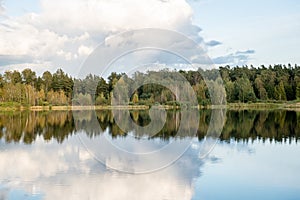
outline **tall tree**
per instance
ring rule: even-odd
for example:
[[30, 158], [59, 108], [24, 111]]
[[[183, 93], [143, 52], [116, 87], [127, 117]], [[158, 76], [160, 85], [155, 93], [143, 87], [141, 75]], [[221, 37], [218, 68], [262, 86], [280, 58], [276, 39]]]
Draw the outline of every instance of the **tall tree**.
[[255, 80], [255, 85], [254, 89], [256, 89], [253, 91], [256, 91], [257, 97], [261, 100], [267, 100], [268, 97], [266, 89], [265, 89], [263, 81], [261, 79], [260, 74]]
[[30, 69], [28, 67], [26, 70], [25, 68], [22, 72], [22, 75], [23, 83], [25, 83], [25, 84], [34, 86], [35, 83], [37, 78], [36, 75], [36, 73]]
[[256, 97], [252, 86], [249, 79], [245, 76], [242, 76], [244, 77], [238, 79], [235, 83], [236, 93], [237, 91], [238, 100], [242, 102], [247, 102], [252, 101], [250, 102], [256, 101]]
[[275, 96], [276, 100], [286, 100], [286, 95], [284, 86], [283, 81], [280, 81], [279, 86], [278, 84], [275, 88]]
[[49, 71], [45, 71], [42, 76], [43, 83], [44, 87], [44, 89], [46, 93], [52, 89], [51, 87], [52, 83], [52, 79], [53, 79], [52, 75]]

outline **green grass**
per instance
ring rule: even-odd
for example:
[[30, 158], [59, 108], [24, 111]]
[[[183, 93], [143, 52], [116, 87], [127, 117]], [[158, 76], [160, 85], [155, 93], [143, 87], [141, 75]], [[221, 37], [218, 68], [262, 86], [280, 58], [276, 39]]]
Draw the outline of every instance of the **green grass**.
[[14, 102], [0, 102], [0, 107], [8, 108], [9, 107], [13, 107], [11, 108], [15, 107], [19, 107], [22, 105], [20, 103]]
[[[300, 101], [294, 100], [296, 101], [269, 101], [265, 102], [245, 103], [228, 103], [227, 106], [228, 109], [234, 109], [232, 110], [239, 109], [244, 109], [242, 110], [249, 109], [258, 109], [256, 110], [265, 109], [271, 109], [269, 110], [276, 109], [300, 109]], [[20, 103], [16, 102], [0, 102], [0, 111], [7, 111], [26, 110], [30, 110], [30, 105], [21, 105]], [[144, 106], [151, 105], [149, 102], [145, 102], [141, 101], [135, 106]], [[176, 103], [177, 102], [169, 102], [165, 105], [168, 106], [173, 106], [177, 108]], [[207, 106], [201, 107], [201, 109], [209, 108], [213, 107], [210, 105]], [[52, 110], [53, 106], [54, 108], [56, 106], [49, 105], [49, 110]], [[134, 106], [136, 105], [132, 105], [130, 106]]]
[[295, 108], [299, 108], [300, 106], [300, 105], [297, 105], [298, 101], [273, 101], [271, 102], [266, 102], [248, 103], [228, 103], [227, 106], [228, 109], [278, 109]]

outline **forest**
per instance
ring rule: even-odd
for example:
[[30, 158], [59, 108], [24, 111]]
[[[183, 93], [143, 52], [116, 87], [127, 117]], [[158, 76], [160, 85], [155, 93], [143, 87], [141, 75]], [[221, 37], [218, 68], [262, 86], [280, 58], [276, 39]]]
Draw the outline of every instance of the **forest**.
[[[54, 73], [46, 71], [40, 76], [28, 68], [21, 71], [6, 71], [0, 75], [0, 106], [49, 106], [72, 105], [110, 105], [114, 88], [117, 83], [123, 85], [124, 91], [128, 91], [129, 103], [133, 105], [151, 105], [155, 103], [168, 104], [172, 104], [176, 103], [175, 95], [168, 89], [160, 85], [150, 84], [145, 84], [134, 91], [134, 85], [158, 73], [157, 71], [137, 72], [130, 77], [123, 73], [112, 72], [107, 78], [91, 74], [82, 79], [74, 78], [67, 74], [60, 68]], [[189, 82], [196, 94], [199, 105], [207, 105], [214, 104], [210, 99], [210, 94], [207, 85], [212, 84], [217, 86], [223, 84], [226, 91], [220, 91], [216, 90], [216, 92], [224, 92], [228, 103], [270, 102], [278, 102], [295, 101], [300, 100], [300, 67], [297, 65], [289, 65], [271, 65], [267, 67], [263, 66], [256, 67], [252, 66], [238, 66], [234, 67], [226, 66], [208, 70], [186, 71], [181, 70], [177, 72], [174, 71], [162, 70], [168, 73], [179, 73]], [[217, 75], [221, 74], [221, 78]], [[205, 76], [207, 80], [202, 77]]]

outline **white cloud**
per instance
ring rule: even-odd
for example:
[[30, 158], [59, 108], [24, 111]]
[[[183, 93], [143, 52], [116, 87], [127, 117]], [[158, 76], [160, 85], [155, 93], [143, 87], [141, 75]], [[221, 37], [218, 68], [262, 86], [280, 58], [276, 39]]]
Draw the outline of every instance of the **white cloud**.
[[52, 31], [48, 29], [39, 29], [30, 24], [23, 23], [23, 20], [19, 21], [12, 22], [10, 21], [6, 21], [1, 25], [0, 32], [1, 37], [0, 38], [0, 47], [1, 45], [0, 54], [3, 55], [12, 55], [16, 56], [25, 55], [29, 56], [33, 58], [45, 58], [49, 57], [59, 49], [63, 48], [65, 44], [68, 40], [68, 37], [64, 35], [59, 35]]
[[[19, 64], [13, 64], [15, 63], [8, 65], [2, 65], [5, 66], [1, 69], [2, 71], [9, 70], [16, 70], [21, 71], [25, 68], [29, 68], [34, 69], [37, 74], [40, 75], [47, 70], [53, 72], [55, 72], [56, 68], [52, 63], [48, 61], [46, 62], [38, 60], [36, 60], [35, 63], [28, 63], [31, 61], [25, 61]], [[15, 57], [11, 58], [15, 60]]]
[[178, 29], [178, 27], [190, 22], [192, 15], [192, 9], [186, 1], [182, 0], [174, 0], [166, 2], [155, 0], [127, 0], [123, 1], [109, 0], [65, 0], [63, 1], [41, 0], [42, 12], [40, 22], [46, 24], [45, 26], [62, 33], [72, 33], [80, 31], [85, 31], [93, 33], [99, 33], [117, 32], [121, 31], [148, 27], [155, 28], [159, 28]]
[[[19, 69], [21, 65], [25, 68], [28, 67], [33, 67], [41, 63], [48, 63], [47, 69], [53, 69], [60, 67], [75, 76], [85, 58], [102, 42], [105, 41], [113, 35], [131, 30], [146, 28], [158, 28], [178, 31], [200, 44], [204, 43], [203, 39], [198, 33], [202, 30], [197, 26], [193, 25], [193, 10], [188, 0], [170, 0], [168, 1], [158, 0], [63, 0], [59, 1], [47, 0], [39, 0], [40, 8], [39, 13], [28, 13], [25, 15], [17, 17], [6, 16], [0, 19], [0, 63], [1, 71], [7, 70], [15, 67]], [[152, 59], [157, 61], [161, 60], [166, 61], [165, 64], [173, 63], [177, 58], [161, 55], [156, 59], [154, 54], [146, 55], [139, 58], [138, 62], [146, 57], [151, 59], [144, 59], [140, 65]], [[159, 41], [164, 44], [169, 44], [172, 49], [177, 48], [183, 48], [188, 49], [186, 53], [194, 53], [186, 46], [186, 43], [181, 43], [171, 38], [167, 41]], [[192, 54], [187, 57], [192, 58], [194, 62], [204, 61], [206, 56], [196, 56]], [[144, 40], [148, 41], [153, 37], [149, 35], [143, 38], [138, 38], [139, 42]], [[0, 15], [4, 13], [5, 9], [2, 5], [3, 0], [0, 0]], [[222, 42], [212, 40], [208, 45], [214, 46]], [[206, 54], [207, 49], [204, 49], [203, 54]], [[225, 56], [223, 54], [217, 57]], [[125, 39], [122, 43], [126, 43]], [[117, 43], [121, 41], [114, 41]], [[138, 44], [135, 46], [142, 46]]]
[[90, 54], [93, 50], [92, 48], [82, 45], [78, 48], [78, 52], [79, 56], [86, 56]]
[[39, 13], [29, 13], [20, 17], [7, 17], [1, 20], [0, 27], [0, 52], [1, 60], [0, 64], [5, 70], [8, 66], [12, 67], [17, 64], [30, 63], [34, 65], [41, 62], [41, 61], [51, 63], [52, 67], [57, 66], [66, 68], [71, 67], [69, 71], [74, 72], [74, 67], [78, 69], [82, 62], [91, 52], [94, 48], [106, 38], [114, 34], [129, 30], [144, 28], [161, 28], [180, 31], [198, 41], [202, 40], [197, 33], [201, 30], [193, 25], [191, 19], [193, 12], [189, 4], [184, 0], [161, 1], [157, 0], [127, 0], [123, 1], [95, 0], [64, 0], [60, 1], [44, 0], [40, 0], [41, 9]]

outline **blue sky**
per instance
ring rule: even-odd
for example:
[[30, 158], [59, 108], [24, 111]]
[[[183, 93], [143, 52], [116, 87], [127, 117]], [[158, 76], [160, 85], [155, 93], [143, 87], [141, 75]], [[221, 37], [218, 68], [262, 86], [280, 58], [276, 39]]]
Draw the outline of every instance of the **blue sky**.
[[202, 35], [206, 38], [215, 39], [222, 42], [223, 45], [216, 49], [210, 50], [212, 55], [230, 54], [241, 49], [246, 50], [250, 49], [255, 50], [255, 54], [251, 56], [249, 63], [254, 63], [255, 65], [266, 64], [286, 63], [290, 62], [299, 64], [300, 60], [300, 54], [298, 53], [300, 49], [300, 4], [298, 0], [246, 0], [242, 1], [234, 0], [205, 0], [201, 1], [189, 1], [194, 10], [194, 22], [203, 29]]
[[39, 0], [5, 0], [3, 3], [3, 4], [7, 9], [7, 15], [10, 16], [20, 16], [25, 14], [29, 12], [38, 12], [40, 11]]
[[[110, 1], [100, 0], [96, 1], [88, 0], [64, 0], [60, 1], [42, 0], [0, 0], [0, 44], [3, 48], [0, 52], [0, 63], [2, 70], [14, 68], [18, 69], [28, 65], [43, 70], [42, 65], [55, 69], [59, 65], [70, 71], [74, 71], [74, 67], [78, 68], [91, 51], [100, 43], [113, 34], [127, 30], [146, 27], [163, 28], [178, 31], [198, 41], [204, 41], [207, 45], [207, 53], [217, 65], [224, 65], [228, 64], [232, 66], [245, 64], [258, 66], [262, 64], [266, 65], [279, 63], [284, 64], [300, 64], [300, 11], [300, 3], [296, 0], [246, 0], [242, 1], [234, 0], [171, 0], [167, 1], [151, 0], [139, 0]], [[198, 29], [203, 30], [198, 33]]]

